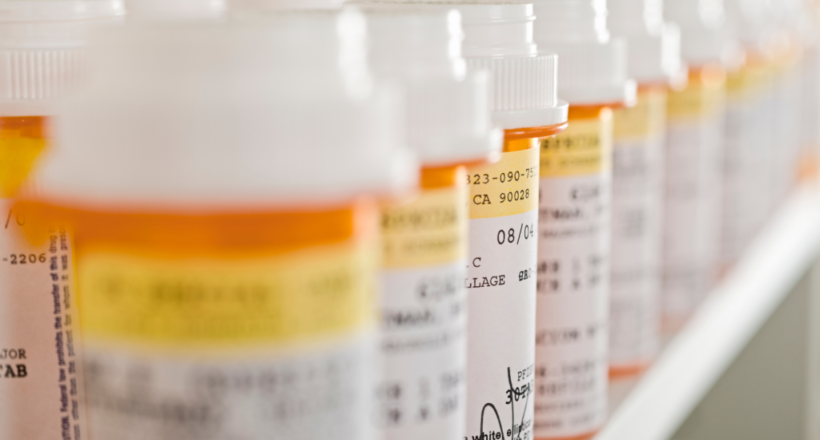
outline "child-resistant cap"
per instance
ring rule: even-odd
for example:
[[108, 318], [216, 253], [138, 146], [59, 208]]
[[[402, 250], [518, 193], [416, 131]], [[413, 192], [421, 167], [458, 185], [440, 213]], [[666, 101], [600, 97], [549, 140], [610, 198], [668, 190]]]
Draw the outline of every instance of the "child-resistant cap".
[[503, 129], [518, 129], [562, 124], [567, 121], [568, 104], [558, 99], [556, 93], [557, 57], [554, 53], [540, 52], [533, 39], [533, 23], [535, 19], [532, 4], [515, 2], [499, 3], [464, 1], [435, 0], [428, 2], [416, 2], [412, 0], [386, 0], [394, 3], [421, 4], [431, 7], [436, 4], [439, 8], [458, 10], [461, 14], [464, 37], [462, 50], [469, 72], [488, 71], [491, 76], [491, 107], [493, 124]]
[[557, 98], [557, 56], [553, 53], [540, 51], [533, 40], [533, 25], [535, 18], [532, 3], [505, 3], [501, 4], [473, 3], [452, 3], [461, 13], [465, 36], [463, 52], [470, 71], [488, 70], [492, 77], [492, 106], [494, 123], [505, 130], [561, 124], [567, 122], [568, 104]]
[[350, 10], [342, 13], [282, 14], [256, 23], [147, 25], [135, 23], [95, 39], [89, 49], [93, 73], [89, 86], [69, 103], [58, 127], [62, 144], [45, 163], [40, 177], [45, 197], [93, 206], [143, 206], [167, 210], [205, 211], [228, 208], [247, 209], [276, 206], [295, 207], [347, 202], [363, 195], [390, 195], [411, 189], [417, 184], [418, 165], [403, 144], [403, 103], [395, 88], [373, 84], [366, 66], [364, 18]]
[[687, 69], [681, 60], [679, 28], [674, 24], [665, 22], [663, 18], [663, 0], [609, 0], [609, 27], [613, 35], [626, 38], [628, 43], [629, 73], [639, 84], [648, 83], [670, 84], [678, 88], [687, 82]]
[[559, 57], [558, 74], [558, 96], [566, 100], [572, 105], [585, 105], [630, 103], [635, 100], [636, 86], [635, 81], [629, 78], [627, 66], [628, 59], [626, 41], [622, 38], [612, 38], [607, 27], [606, 17], [607, 13], [606, 0], [533, 0], [535, 11], [534, 39], [540, 49], [555, 52]]
[[97, 24], [120, 21], [124, 11], [121, 2], [112, 0], [10, 0], [0, 2], [0, 116], [46, 116], [54, 114], [56, 101], [75, 85], [83, 73], [82, 52], [90, 28]]
[[489, 78], [486, 72], [468, 72], [460, 51], [463, 37], [460, 13], [455, 10], [432, 9], [400, 4], [380, 4], [355, 2], [351, 4], [364, 11], [368, 21], [370, 40], [370, 58], [374, 73], [385, 78], [398, 79], [406, 90], [408, 126], [408, 143], [418, 155], [421, 162], [427, 166], [434, 166], [485, 160], [501, 152], [502, 132], [491, 126], [489, 102]]
[[725, 9], [728, 30], [731, 36], [736, 39], [747, 49], [758, 52], [765, 53], [772, 37], [772, 29], [770, 21], [767, 16], [768, 8], [765, 0], [726, 0]]
[[698, 67], [712, 63], [735, 64], [731, 61], [742, 57], [739, 46], [731, 39], [725, 27], [725, 18], [723, 0], [666, 0], [664, 8], [665, 17], [679, 26], [681, 33], [681, 51], [684, 61], [691, 66]]

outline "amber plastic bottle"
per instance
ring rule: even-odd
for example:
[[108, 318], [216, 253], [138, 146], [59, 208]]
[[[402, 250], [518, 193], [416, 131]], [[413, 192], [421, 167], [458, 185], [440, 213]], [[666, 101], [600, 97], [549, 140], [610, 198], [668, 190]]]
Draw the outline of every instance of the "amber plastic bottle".
[[[606, 417], [607, 375], [606, 322], [608, 318], [608, 225], [610, 198], [612, 142], [612, 108], [621, 104], [604, 105], [570, 106], [568, 131], [540, 142], [541, 175], [539, 223], [540, 241], [538, 271], [538, 329], [536, 335], [536, 430], [573, 431], [580, 434], [536, 438], [583, 439], [591, 438]], [[571, 426], [565, 424], [574, 417], [585, 416], [584, 421]], [[584, 388], [570, 386], [576, 383], [586, 383]], [[583, 400], [585, 405], [569, 405]], [[583, 363], [584, 368], [571, 368]]]
[[615, 378], [634, 376], [647, 368], [659, 349], [661, 330], [660, 302], [661, 274], [663, 187], [663, 149], [665, 132], [667, 85], [639, 85], [637, 102], [634, 107], [620, 109], [614, 112], [613, 182], [611, 258], [610, 355], [610, 377]]
[[[94, 439], [263, 438], [286, 436], [317, 440], [331, 437], [371, 439], [373, 434], [372, 416], [375, 359], [378, 256], [378, 198], [407, 193], [416, 183], [419, 168], [393, 134], [399, 123], [399, 103], [392, 89], [374, 85], [363, 72], [362, 16], [352, 12], [279, 16], [257, 25], [145, 26], [137, 24], [109, 31], [95, 45], [95, 80], [67, 106], [61, 124], [61, 149], [50, 155], [38, 174], [43, 190], [27, 196], [18, 209], [50, 220], [32, 236], [53, 243], [48, 224], [68, 224], [75, 243], [75, 260], [56, 258], [54, 265], [71, 269], [80, 318], [66, 344], [83, 345], [89, 435]], [[309, 30], [312, 59], [308, 63], [292, 40]], [[179, 88], [174, 78], [195, 78], [188, 88]], [[325, 128], [306, 138], [304, 126]], [[141, 65], [140, 73], [131, 76], [131, 63]], [[374, 122], [381, 129], [365, 131]]]
[[[708, 65], [690, 69], [688, 85], [684, 90], [670, 90], [667, 105], [667, 123], [665, 157], [665, 183], [662, 300], [664, 332], [670, 333], [680, 328], [694, 312], [715, 284], [719, 270], [719, 250], [721, 211], [721, 166], [723, 162], [723, 129], [725, 118], [726, 73], [720, 64]], [[726, 204], [735, 203], [729, 199]]]

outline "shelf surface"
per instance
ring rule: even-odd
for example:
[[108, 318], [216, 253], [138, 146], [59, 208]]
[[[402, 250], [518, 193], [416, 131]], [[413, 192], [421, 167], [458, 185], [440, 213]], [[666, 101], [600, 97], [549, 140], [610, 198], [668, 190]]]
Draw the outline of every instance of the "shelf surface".
[[792, 288], [817, 259], [820, 252], [820, 197], [815, 189], [807, 185], [796, 190], [749, 247], [744, 256], [708, 298], [688, 324], [668, 343], [652, 367], [639, 379], [612, 384], [610, 388], [611, 418], [594, 440], [664, 440], [670, 438], [790, 292]]

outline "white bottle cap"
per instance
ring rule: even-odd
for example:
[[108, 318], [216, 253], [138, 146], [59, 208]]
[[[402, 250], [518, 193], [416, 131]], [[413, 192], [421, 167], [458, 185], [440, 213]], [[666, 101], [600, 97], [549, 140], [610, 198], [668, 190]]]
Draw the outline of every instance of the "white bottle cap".
[[766, 0], [726, 0], [725, 7], [727, 22], [727, 27], [732, 37], [736, 38], [747, 49], [760, 53], [766, 53], [772, 37], [772, 29], [767, 15], [768, 11]]
[[805, 7], [810, 3], [806, 0], [767, 0], [766, 4], [768, 11], [769, 20], [773, 21], [775, 26], [791, 32], [797, 32], [801, 16], [806, 13]]
[[492, 104], [494, 124], [504, 129], [517, 129], [561, 124], [567, 121], [568, 103], [557, 99], [557, 56], [553, 53], [539, 51], [533, 39], [533, 23], [535, 19], [532, 3], [516, 3], [491, 4], [483, 3], [452, 3], [461, 13], [465, 36], [463, 51], [470, 71], [485, 70], [491, 72], [493, 84]]
[[60, 145], [45, 162], [40, 177], [45, 198], [92, 207], [206, 212], [221, 209], [308, 208], [323, 204], [347, 203], [362, 195], [389, 195], [412, 189], [418, 178], [419, 168], [409, 151], [399, 144], [403, 139], [403, 103], [396, 89], [372, 83], [366, 66], [364, 17], [349, 10], [345, 13], [289, 14], [271, 18], [265, 25], [232, 23], [227, 25], [187, 24], [142, 26], [135, 23], [91, 41], [90, 56], [93, 75], [88, 88], [69, 102], [57, 128]]
[[125, 0], [125, 7], [127, 11], [129, 20], [172, 20], [217, 20], [223, 17], [226, 7], [225, 0]]
[[805, 15], [804, 8], [805, 0], [766, 0], [766, 7], [767, 27], [769, 31], [769, 38], [767, 48], [770, 55], [781, 61], [794, 62], [799, 59], [803, 42], [811, 42], [811, 35], [802, 27], [801, 18]]
[[681, 51], [684, 61], [691, 66], [699, 67], [712, 63], [732, 64], [732, 60], [741, 57], [739, 46], [730, 39], [725, 27], [725, 18], [723, 0], [666, 0], [664, 13], [665, 17], [679, 26], [681, 33]]
[[680, 50], [680, 31], [676, 25], [665, 22], [663, 18], [663, 0], [609, 0], [609, 26], [613, 35], [626, 37], [629, 47], [629, 73], [639, 84], [652, 83], [666, 83], [678, 87], [684, 85], [687, 79], [687, 70], [681, 59]]
[[87, 36], [88, 28], [98, 23], [118, 21], [124, 12], [121, 2], [113, 0], [9, 0], [0, 2], [0, 116], [48, 116], [54, 114], [55, 101], [60, 98], [75, 84], [82, 72], [82, 52]]
[[559, 56], [558, 77], [558, 95], [573, 105], [585, 105], [630, 103], [634, 101], [636, 92], [636, 83], [628, 77], [627, 64], [628, 60], [626, 42], [624, 38], [611, 38], [606, 23], [606, 0], [534, 0], [536, 20], [534, 29], [535, 41], [540, 49], [554, 51]]
[[383, 4], [352, 3], [366, 12], [370, 36], [370, 60], [375, 73], [383, 77], [400, 80], [407, 92], [408, 116], [408, 142], [414, 149], [424, 165], [433, 166], [486, 160], [502, 150], [502, 132], [491, 127], [489, 102], [489, 77], [486, 72], [468, 73], [460, 51], [463, 37], [460, 12], [453, 10], [448, 11], [396, 4], [391, 5]]
[[412, 0], [385, 0], [392, 3], [418, 4], [446, 9], [456, 9], [461, 13], [463, 30], [465, 35], [462, 48], [469, 72], [488, 71], [491, 75], [491, 106], [493, 124], [504, 129], [516, 129], [538, 127], [560, 124], [567, 122], [568, 104], [556, 97], [557, 56], [552, 53], [540, 52], [533, 40], [533, 23], [535, 19], [532, 4], [512, 2], [504, 3], [490, 3], [470, 0], [466, 1], [434, 0], [425, 3]]

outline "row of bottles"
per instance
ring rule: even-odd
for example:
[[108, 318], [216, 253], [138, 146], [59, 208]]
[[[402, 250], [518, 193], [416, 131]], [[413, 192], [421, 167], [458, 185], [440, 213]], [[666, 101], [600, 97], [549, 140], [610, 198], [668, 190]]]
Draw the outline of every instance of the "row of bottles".
[[0, 439], [188, 440], [322, 439], [571, 440], [591, 439], [606, 421], [609, 383], [639, 377], [658, 354], [663, 337], [680, 330], [797, 183], [813, 174], [819, 142], [820, 52], [816, 5], [800, 0], [536, 0], [518, 3], [454, 2], [267, 0], [0, 0]]

